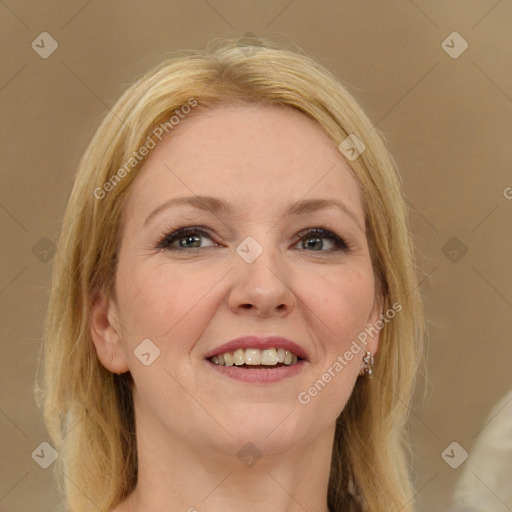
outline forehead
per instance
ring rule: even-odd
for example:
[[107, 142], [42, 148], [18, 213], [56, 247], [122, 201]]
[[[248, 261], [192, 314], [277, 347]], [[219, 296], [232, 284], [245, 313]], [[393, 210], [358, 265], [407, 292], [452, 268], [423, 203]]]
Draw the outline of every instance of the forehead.
[[363, 221], [364, 213], [358, 184], [350, 168], [332, 140], [326, 135], [316, 122], [294, 109], [269, 105], [245, 106], [224, 106], [186, 118], [165, 138], [155, 147], [132, 184], [125, 213], [130, 217], [136, 212], [142, 214], [161, 202], [185, 195], [210, 195], [239, 206], [241, 210], [249, 210], [261, 214], [278, 209], [279, 205], [311, 197], [318, 197], [344, 200]]

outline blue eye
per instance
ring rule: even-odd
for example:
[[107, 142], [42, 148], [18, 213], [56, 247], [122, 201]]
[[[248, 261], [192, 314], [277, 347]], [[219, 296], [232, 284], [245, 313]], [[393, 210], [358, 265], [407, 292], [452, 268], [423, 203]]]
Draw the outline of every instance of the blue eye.
[[[201, 241], [202, 237], [208, 237], [211, 241], [211, 236], [206, 231], [202, 229], [191, 227], [188, 227], [179, 229], [165, 236], [160, 242], [158, 246], [159, 249], [177, 250], [182, 249], [188, 249], [193, 251], [205, 247], [201, 247]], [[177, 240], [178, 246], [174, 245]], [[213, 242], [210, 246], [216, 245]]]
[[[163, 249], [174, 251], [184, 250], [188, 252], [196, 252], [208, 247], [219, 246], [212, 239], [212, 237], [206, 230], [196, 227], [184, 227], [164, 236], [160, 241], [157, 247]], [[295, 248], [301, 243], [301, 249], [316, 252], [334, 252], [340, 250], [348, 252], [349, 248], [345, 241], [333, 232], [322, 228], [313, 228], [299, 234], [299, 241], [295, 244]], [[207, 245], [202, 245], [203, 239], [208, 239], [211, 243]], [[323, 240], [328, 240], [327, 245]]]
[[[348, 246], [344, 240], [334, 233], [328, 230], [321, 228], [314, 228], [302, 233], [301, 234], [299, 243], [302, 243], [302, 249], [311, 249], [316, 252], [329, 252], [337, 250], [341, 250], [348, 251]], [[328, 239], [333, 247], [325, 249], [323, 239]]]

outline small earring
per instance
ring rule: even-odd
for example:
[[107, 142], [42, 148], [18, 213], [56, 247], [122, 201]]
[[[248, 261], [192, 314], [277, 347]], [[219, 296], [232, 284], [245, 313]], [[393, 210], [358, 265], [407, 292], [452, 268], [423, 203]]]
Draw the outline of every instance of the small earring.
[[370, 351], [366, 350], [366, 352], [362, 359], [363, 363], [365, 363], [366, 367], [365, 365], [359, 374], [364, 375], [370, 379], [374, 378], [373, 377], [373, 373], [372, 369], [374, 365], [374, 357], [371, 353]]

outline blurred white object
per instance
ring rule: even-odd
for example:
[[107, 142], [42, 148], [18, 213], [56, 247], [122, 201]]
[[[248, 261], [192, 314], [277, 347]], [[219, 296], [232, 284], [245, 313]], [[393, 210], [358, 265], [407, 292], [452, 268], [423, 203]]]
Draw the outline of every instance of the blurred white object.
[[512, 510], [512, 390], [500, 400], [492, 410], [486, 420], [482, 429], [469, 453], [469, 457], [465, 464], [460, 478], [457, 484], [454, 497], [456, 504], [466, 511], [465, 506], [476, 512], [499, 512]]

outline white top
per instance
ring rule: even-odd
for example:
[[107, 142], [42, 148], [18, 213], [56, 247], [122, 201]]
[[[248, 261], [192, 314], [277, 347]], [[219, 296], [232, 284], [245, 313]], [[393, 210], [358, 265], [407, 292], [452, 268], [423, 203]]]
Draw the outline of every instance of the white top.
[[496, 405], [490, 413], [470, 452], [455, 490], [455, 498], [457, 505], [463, 506], [465, 510], [473, 510], [477, 512], [509, 512], [512, 508], [512, 391], [509, 391]]

